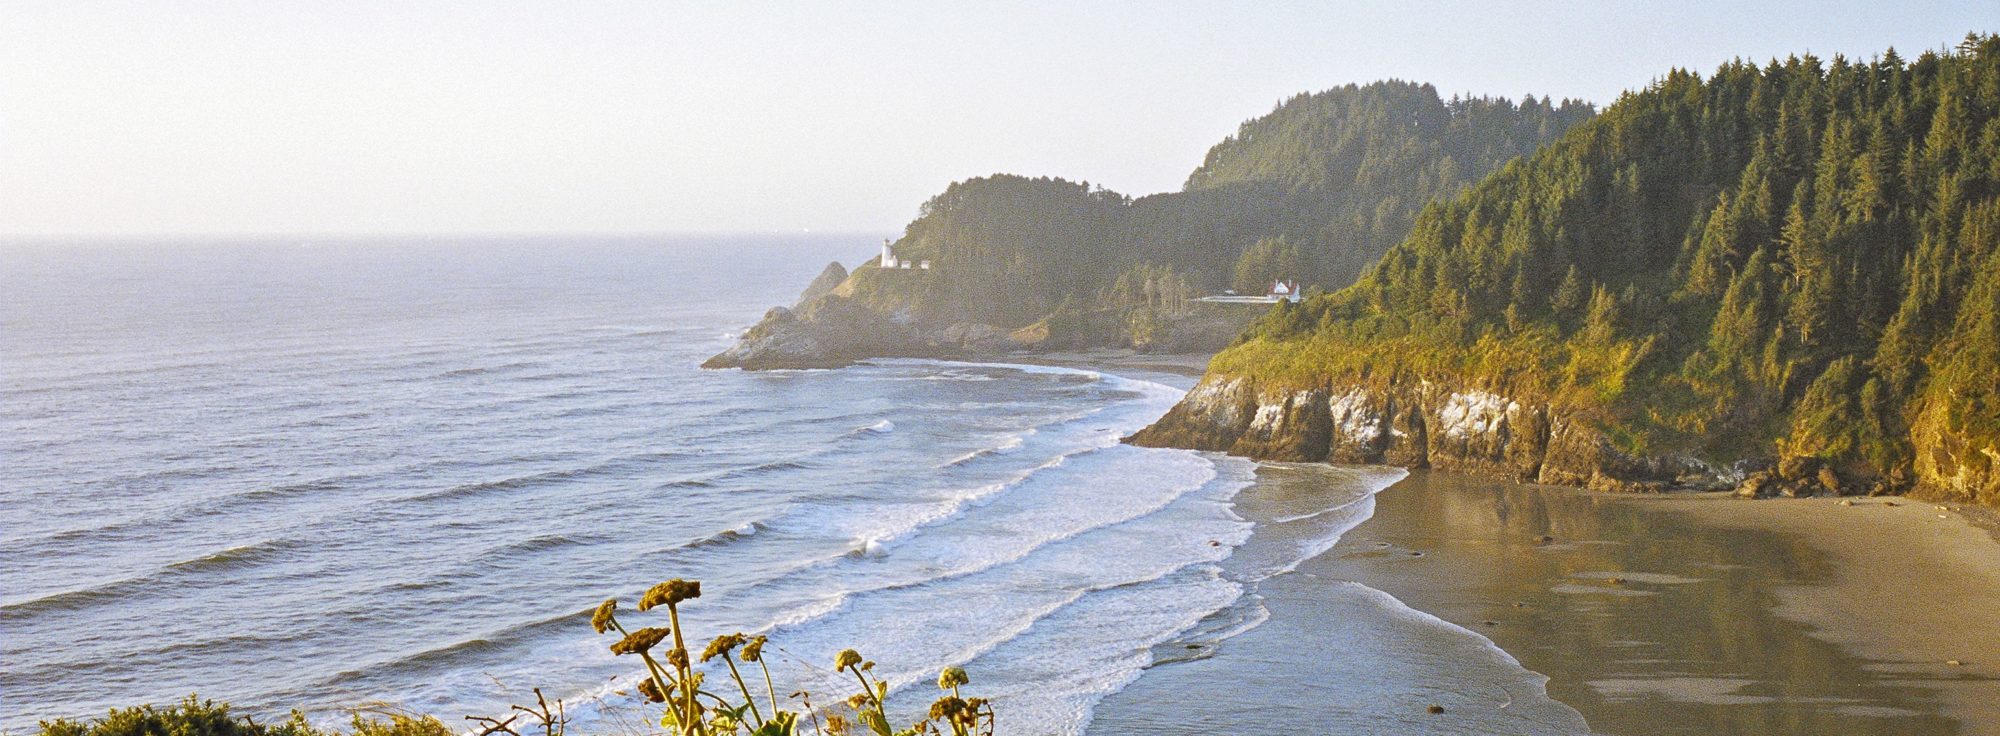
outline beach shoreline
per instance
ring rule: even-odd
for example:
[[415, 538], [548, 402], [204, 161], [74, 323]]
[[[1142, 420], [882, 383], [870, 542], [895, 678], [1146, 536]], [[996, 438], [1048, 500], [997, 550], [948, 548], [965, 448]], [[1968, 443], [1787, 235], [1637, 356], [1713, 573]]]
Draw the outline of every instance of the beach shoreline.
[[1656, 507], [1718, 527], [1768, 530], [1796, 537], [1833, 560], [1832, 579], [1823, 584], [1780, 586], [1775, 614], [1809, 625], [1813, 635], [1875, 662], [1871, 667], [1891, 678], [1938, 689], [1948, 714], [1966, 724], [1967, 733], [2000, 733], [2000, 541], [1987, 510], [1894, 497], [1739, 500], [1725, 495], [1701, 495], [1626, 499], [1630, 503]]
[[[1322, 598], [1338, 586], [1361, 585], [1485, 638], [1547, 681], [1547, 696], [1581, 713], [1593, 734], [1811, 733], [1996, 734], [2000, 727], [2000, 617], [2000, 545], [1976, 515], [1906, 498], [1744, 500], [1725, 494], [1630, 495], [1521, 484], [1420, 470], [1375, 496], [1375, 512], [1333, 548], [1255, 590], [1272, 617], [1262, 627], [1220, 642], [1196, 663], [1166, 660], [1099, 706], [1105, 727], [1170, 723], [1172, 703], [1148, 703], [1149, 695], [1240, 680], [1316, 683], [1338, 676], [1344, 622]], [[1380, 727], [1413, 732], [1460, 733], [1459, 708], [1506, 708], [1474, 697], [1435, 717], [1364, 714]], [[1266, 464], [1258, 470], [1260, 487], [1281, 470], [1293, 488], [1312, 465]], [[1276, 708], [1296, 694], [1246, 688], [1229, 693]], [[1408, 691], [1451, 694], [1452, 682], [1408, 682]], [[1356, 705], [1325, 698], [1318, 706], [1336, 711]]]
[[[1798, 727], [1867, 727], [1881, 732], [2000, 734], [2000, 615], [2000, 533], [2000, 514], [1993, 509], [1905, 496], [1742, 499], [1728, 492], [1635, 494], [1516, 483], [1482, 476], [1415, 470], [1410, 477], [1379, 494], [1376, 514], [1295, 573], [1332, 582], [1354, 580], [1389, 593], [1414, 608], [1483, 634], [1530, 669], [1551, 676], [1551, 696], [1580, 710], [1597, 733], [1639, 733], [1688, 707], [1701, 711], [1700, 728], [1779, 733]], [[1537, 626], [1508, 626], [1501, 620], [1524, 612], [1519, 600], [1492, 600], [1495, 586], [1518, 593], [1555, 591], [1555, 600], [1600, 598], [1589, 586], [1620, 579], [1614, 599], [1663, 599], [1664, 612], [1607, 606], [1592, 611], [1618, 621], [1636, 615], [1713, 616], [1699, 598], [1668, 595], [1685, 584], [1649, 584], [1648, 580], [1708, 579], [1694, 571], [1659, 572], [1603, 555], [1584, 555], [1597, 569], [1579, 570], [1562, 565], [1431, 565], [1437, 574], [1413, 574], [1411, 551], [1440, 562], [1460, 555], [1485, 556], [1502, 547], [1544, 558], [1579, 549], [1641, 546], [1661, 531], [1700, 537], [1686, 554], [1746, 558], [1739, 562], [1698, 562], [1734, 570], [1728, 588], [1756, 604], [1739, 612], [1778, 633], [1782, 648], [1821, 663], [1796, 672], [1765, 671], [1752, 678], [1726, 667], [1694, 668], [1671, 677], [1613, 677], [1619, 658], [1591, 648], [1537, 645]], [[1138, 370], [1198, 379], [1211, 356], [1090, 351], [1034, 356], [1033, 362], [1111, 371]], [[1818, 668], [1838, 669], [1840, 675], [1814, 692], [1785, 687], [1785, 676], [1801, 682], [1826, 676]], [[1268, 470], [1340, 467], [1263, 462], [1257, 485], [1268, 484]], [[1706, 628], [1712, 645], [1728, 647], [1725, 618]], [[1455, 513], [1435, 513], [1426, 494], [1447, 496]], [[1256, 595], [1285, 594], [1286, 586], [1264, 586]], [[1265, 601], [1275, 611], [1297, 601]]]
[[[1328, 625], [1329, 610], [1360, 611], [1328, 591], [1350, 583], [1376, 591], [1501, 653], [1530, 678], [1546, 678], [1545, 691], [1523, 692], [1502, 664], [1482, 663], [1475, 689], [1509, 694], [1502, 700], [1454, 700], [1451, 668], [1437, 669], [1403, 693], [1377, 682], [1367, 696], [1394, 699], [1393, 713], [1369, 712], [1376, 704], [1349, 702], [1352, 728], [1378, 726], [1416, 732], [1479, 732], [1502, 707], [1540, 709], [1548, 733], [1578, 733], [1560, 715], [1572, 707], [1593, 734], [1799, 733], [2000, 734], [2000, 649], [2000, 621], [1981, 621], [1978, 612], [2000, 608], [2000, 518], [1987, 509], [1901, 497], [1742, 500], [1727, 492], [1634, 494], [1515, 483], [1486, 476], [1415, 470], [1379, 495], [1374, 513], [1330, 549], [1246, 593], [1269, 618], [1245, 631], [1209, 642], [1196, 630], [1155, 651], [1156, 664], [1095, 708], [1089, 732], [1205, 733], [1214, 723], [1192, 722], [1167, 694], [1192, 692], [1228, 681], [1264, 683], [1263, 688], [1221, 688], [1213, 705], [1231, 708], [1225, 722], [1237, 727], [1302, 704], [1274, 701], [1284, 683], [1315, 683], [1323, 707], [1347, 695], [1299, 650]], [[1202, 376], [1211, 355], [1092, 350], [995, 356], [996, 363], [1056, 366], [1132, 376], [1188, 389]], [[1294, 496], [1304, 474], [1400, 470], [1388, 467], [1260, 462], [1257, 481], [1239, 497], [1270, 491], [1272, 470], [1286, 473]], [[1610, 550], [1648, 549], [1655, 537], [1692, 537], [1663, 564]], [[1429, 714], [1420, 700], [1452, 702], [1444, 714]], [[1458, 656], [1480, 656], [1462, 641], [1447, 641]]]

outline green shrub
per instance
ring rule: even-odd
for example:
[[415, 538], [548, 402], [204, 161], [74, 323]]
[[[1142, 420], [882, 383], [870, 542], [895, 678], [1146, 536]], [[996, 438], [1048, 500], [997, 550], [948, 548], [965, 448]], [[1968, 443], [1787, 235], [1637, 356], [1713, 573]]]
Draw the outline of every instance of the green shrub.
[[[40, 736], [339, 736], [339, 732], [319, 729], [308, 723], [303, 713], [295, 710], [287, 721], [274, 725], [259, 724], [247, 717], [231, 715], [229, 706], [191, 694], [176, 705], [163, 709], [148, 705], [111, 710], [104, 718], [87, 722], [67, 719], [41, 721]], [[453, 730], [435, 718], [398, 713], [382, 713], [379, 718], [370, 718], [358, 713], [353, 716], [353, 736], [453, 736]]]

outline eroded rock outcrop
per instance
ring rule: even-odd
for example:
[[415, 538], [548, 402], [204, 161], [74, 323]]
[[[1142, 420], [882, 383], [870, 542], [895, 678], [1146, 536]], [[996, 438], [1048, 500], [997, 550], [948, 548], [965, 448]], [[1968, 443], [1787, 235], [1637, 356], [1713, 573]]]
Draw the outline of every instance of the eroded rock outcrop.
[[1740, 468], [1721, 468], [1689, 457], [1636, 457], [1619, 450], [1587, 420], [1538, 401], [1524, 401], [1482, 389], [1416, 380], [1393, 380], [1376, 384], [1350, 384], [1307, 389], [1260, 389], [1252, 378], [1210, 375], [1157, 423], [1128, 438], [1133, 444], [1211, 450], [1269, 460], [1391, 464], [1607, 490], [1660, 491], [1673, 488], [1720, 489], [1733, 487], [1744, 478]]
[[775, 307], [727, 349], [702, 363], [705, 368], [785, 369], [838, 367], [873, 358], [988, 358], [1015, 353], [1127, 348], [1143, 352], [1211, 352], [1223, 348], [1258, 312], [1254, 310], [1220, 308], [1196, 309], [1172, 318], [1158, 317], [1142, 322], [1148, 329], [1135, 329], [1131, 313], [1121, 309], [1061, 310], [1026, 326], [1004, 326], [979, 320], [996, 318], [993, 311], [974, 304], [946, 311], [920, 312], [911, 297], [926, 287], [927, 271], [886, 271], [866, 266], [851, 272], [832, 262], [815, 278], [792, 307]]
[[815, 301], [833, 292], [845, 282], [849, 276], [848, 270], [838, 262], [834, 261], [829, 263], [805, 288], [793, 305], [793, 309], [803, 309]]
[[[905, 311], [886, 311], [868, 306], [834, 288], [814, 295], [818, 280], [805, 294], [812, 297], [797, 308], [773, 307], [760, 322], [741, 335], [733, 346], [702, 363], [704, 368], [788, 369], [840, 367], [875, 357], [953, 358], [1003, 353], [1019, 348], [1005, 330], [988, 324], [961, 322], [933, 326]], [[831, 266], [821, 277], [834, 273]]]
[[922, 357], [927, 346], [912, 323], [859, 306], [845, 296], [825, 295], [798, 309], [772, 307], [758, 324], [746, 331], [733, 346], [702, 363], [704, 368], [741, 368], [753, 370], [785, 368], [837, 368], [867, 358], [891, 355]]

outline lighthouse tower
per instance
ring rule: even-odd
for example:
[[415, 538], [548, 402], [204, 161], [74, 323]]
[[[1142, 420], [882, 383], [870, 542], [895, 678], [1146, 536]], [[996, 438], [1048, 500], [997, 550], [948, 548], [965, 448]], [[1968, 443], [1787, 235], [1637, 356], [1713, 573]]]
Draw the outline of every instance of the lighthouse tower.
[[882, 269], [893, 269], [898, 267], [898, 262], [893, 253], [890, 240], [885, 238], [883, 242], [879, 264]]

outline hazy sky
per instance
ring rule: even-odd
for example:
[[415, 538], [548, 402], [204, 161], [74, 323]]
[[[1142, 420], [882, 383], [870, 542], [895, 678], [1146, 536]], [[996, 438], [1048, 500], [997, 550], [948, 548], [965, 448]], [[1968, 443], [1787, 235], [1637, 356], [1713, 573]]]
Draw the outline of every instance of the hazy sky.
[[0, 8], [0, 234], [105, 234], [898, 230], [925, 199], [953, 180], [1000, 171], [1084, 179], [1133, 195], [1175, 189], [1213, 143], [1289, 94], [1390, 77], [1432, 82], [1446, 93], [1579, 97], [1603, 104], [1678, 65], [1707, 71], [1726, 59], [1806, 52], [1870, 57], [1891, 46], [1907, 53], [1954, 44], [1969, 30], [2000, 31], [2000, 2], [1872, 2], [1800, 3], [1709, 2], [943, 3], [412, 2], [126, 2], [4, 0]]

